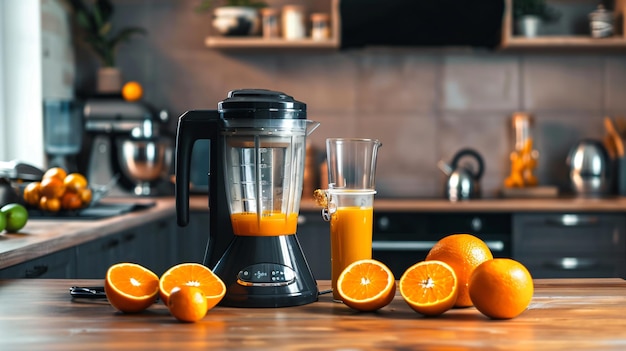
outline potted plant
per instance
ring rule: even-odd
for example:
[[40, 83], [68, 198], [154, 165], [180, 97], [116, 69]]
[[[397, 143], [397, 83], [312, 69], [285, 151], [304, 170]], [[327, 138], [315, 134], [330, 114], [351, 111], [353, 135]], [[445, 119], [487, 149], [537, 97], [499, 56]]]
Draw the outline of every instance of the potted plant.
[[[254, 35], [258, 33], [260, 28], [260, 23], [258, 9], [268, 6], [264, 1], [254, 0], [226, 0], [213, 9], [214, 18], [212, 23], [214, 27], [220, 34], [228, 36], [241, 36]], [[210, 10], [215, 5], [213, 0], [202, 0], [196, 11], [203, 12]]]
[[130, 39], [130, 37], [136, 34], [145, 34], [146, 32], [143, 28], [137, 27], [128, 27], [120, 29], [117, 31], [113, 31], [111, 20], [114, 12], [114, 8], [110, 0], [96, 0], [92, 3], [88, 5], [82, 0], [66, 0], [73, 10], [76, 24], [81, 28], [84, 34], [84, 40], [98, 57], [102, 65], [98, 72], [97, 92], [102, 93], [115, 93], [121, 90], [122, 82], [120, 70], [116, 66], [116, 52], [119, 44]]
[[529, 37], [533, 37], [537, 36], [540, 24], [543, 22], [549, 22], [557, 20], [560, 14], [553, 8], [547, 4], [545, 0], [513, 0], [513, 16], [517, 24], [519, 32], [523, 35]]

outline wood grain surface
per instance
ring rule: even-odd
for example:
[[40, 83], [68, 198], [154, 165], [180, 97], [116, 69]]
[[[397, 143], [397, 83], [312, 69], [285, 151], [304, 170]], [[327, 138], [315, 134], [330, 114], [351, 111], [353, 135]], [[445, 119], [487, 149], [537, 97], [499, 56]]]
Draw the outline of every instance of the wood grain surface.
[[[330, 294], [321, 295], [318, 302], [298, 307], [254, 309], [215, 307], [200, 322], [189, 324], [177, 322], [160, 301], [143, 313], [128, 315], [118, 313], [104, 300], [70, 299], [68, 288], [73, 285], [90, 286], [101, 284], [98, 280], [0, 280], [0, 350], [237, 350], [244, 349], [267, 350], [426, 350], [622, 350], [626, 349], [626, 281], [619, 279], [562, 279], [558, 280], [536, 280], [534, 297], [528, 310], [513, 320], [490, 320], [473, 308], [450, 310], [440, 317], [426, 318], [411, 310], [399, 295], [389, 306], [375, 313], [362, 313], [354, 311], [342, 304], [333, 302]], [[328, 287], [330, 282], [322, 281], [319, 285], [320, 291]]]

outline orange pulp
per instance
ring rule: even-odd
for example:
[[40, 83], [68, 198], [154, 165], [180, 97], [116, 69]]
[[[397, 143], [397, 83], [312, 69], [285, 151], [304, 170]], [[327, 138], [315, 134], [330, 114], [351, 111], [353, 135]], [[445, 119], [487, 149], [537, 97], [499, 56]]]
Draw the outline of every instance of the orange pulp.
[[256, 213], [248, 212], [240, 213], [231, 214], [231, 221], [233, 229], [235, 235], [250, 236], [269, 236], [288, 235], [296, 233], [298, 213], [266, 212], [264, 212], [259, 219]]
[[359, 260], [372, 258], [372, 239], [373, 217], [373, 207], [338, 207], [336, 211], [332, 214], [330, 222], [331, 248], [331, 263], [333, 298], [336, 300], [341, 300], [337, 287], [337, 281], [343, 270], [352, 263]]

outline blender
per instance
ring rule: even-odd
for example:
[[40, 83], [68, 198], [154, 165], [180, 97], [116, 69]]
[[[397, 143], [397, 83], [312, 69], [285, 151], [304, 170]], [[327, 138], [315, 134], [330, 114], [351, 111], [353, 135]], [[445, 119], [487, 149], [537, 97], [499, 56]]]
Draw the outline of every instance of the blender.
[[188, 111], [179, 118], [176, 153], [176, 202], [178, 225], [187, 226], [189, 218], [189, 169], [193, 145], [196, 140], [208, 139], [210, 143], [209, 166], [209, 238], [204, 261], [225, 283], [227, 291], [220, 305], [236, 307], [282, 307], [308, 304], [317, 300], [318, 288], [297, 238], [296, 230], [303, 183], [306, 137], [320, 124], [306, 119], [306, 105], [283, 93], [259, 89], [245, 89], [230, 91], [226, 99], [218, 103], [218, 110]]

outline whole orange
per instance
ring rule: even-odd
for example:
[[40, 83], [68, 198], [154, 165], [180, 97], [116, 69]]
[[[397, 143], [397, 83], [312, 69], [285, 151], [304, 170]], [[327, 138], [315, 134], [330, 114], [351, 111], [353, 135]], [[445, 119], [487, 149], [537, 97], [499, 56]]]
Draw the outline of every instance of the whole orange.
[[50, 198], [58, 198], [62, 197], [65, 192], [65, 186], [62, 179], [60, 179], [57, 177], [49, 177], [43, 179], [40, 184], [41, 195]]
[[479, 238], [470, 234], [453, 234], [445, 237], [440, 240], [434, 245], [426, 256], [426, 260], [438, 260], [446, 263], [452, 267], [457, 277], [458, 291], [457, 299], [454, 306], [457, 307], [468, 307], [473, 305], [469, 295], [468, 286], [470, 276], [476, 267], [485, 261], [493, 259], [493, 255], [487, 245]]
[[123, 98], [127, 101], [136, 101], [140, 100], [143, 94], [143, 90], [141, 85], [138, 82], [132, 81], [125, 83], [122, 89], [122, 94]]
[[56, 212], [60, 210], [61, 208], [61, 200], [58, 198], [49, 198], [45, 196], [40, 197], [39, 206], [40, 209], [45, 211]]
[[82, 201], [77, 193], [69, 192], [65, 192], [61, 199], [61, 205], [63, 209], [68, 210], [74, 210], [79, 209], [84, 206], [83, 205]]
[[78, 173], [72, 173], [67, 175], [64, 179], [64, 183], [66, 190], [72, 192], [77, 193], [81, 189], [87, 188], [88, 184], [87, 180], [82, 174]]
[[484, 262], [478, 266], [471, 275], [469, 285], [469, 291], [471, 299], [478, 310], [485, 315], [494, 319], [508, 319], [516, 317], [524, 311], [528, 306], [532, 298], [534, 290], [534, 285], [529, 271], [520, 263], [514, 260], [506, 258], [498, 258]]
[[39, 203], [41, 196], [40, 182], [30, 182], [24, 189], [23, 194], [23, 198], [26, 203], [30, 205], [37, 206]]
[[67, 173], [63, 168], [59, 167], [53, 167], [46, 170], [46, 171], [42, 177], [42, 179], [50, 178], [53, 177], [57, 178], [62, 181], [63, 181], [67, 174]]
[[171, 314], [180, 321], [187, 322], [194, 322], [204, 318], [208, 310], [208, 304], [203, 292], [200, 288], [194, 286], [182, 285], [171, 290], [168, 301], [168, 307]]

